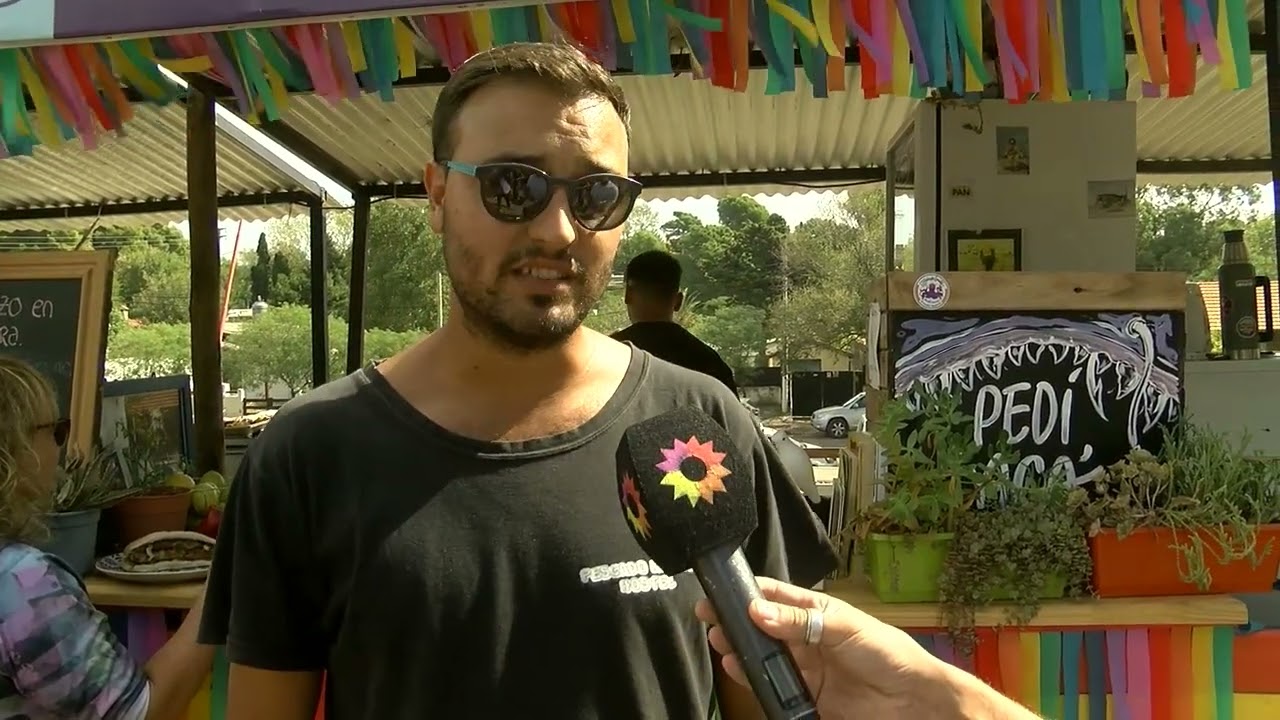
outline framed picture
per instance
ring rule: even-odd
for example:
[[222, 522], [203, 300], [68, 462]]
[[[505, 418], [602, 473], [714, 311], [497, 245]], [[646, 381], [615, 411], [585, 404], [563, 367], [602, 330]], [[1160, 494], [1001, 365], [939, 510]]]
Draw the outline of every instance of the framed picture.
[[948, 268], [953, 271], [971, 271], [1004, 272], [1020, 271], [1022, 267], [1022, 231], [1017, 229], [975, 231], [965, 230], [948, 230]]

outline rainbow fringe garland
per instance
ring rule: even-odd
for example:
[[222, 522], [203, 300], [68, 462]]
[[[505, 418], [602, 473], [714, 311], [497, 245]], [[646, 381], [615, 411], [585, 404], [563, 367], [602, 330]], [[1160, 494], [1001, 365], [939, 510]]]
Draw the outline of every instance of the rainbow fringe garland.
[[[1082, 631], [978, 630], [978, 644], [972, 657], [957, 657], [945, 633], [915, 633], [916, 640], [939, 658], [968, 670], [1048, 720], [1256, 720], [1276, 718], [1276, 703], [1256, 703], [1265, 696], [1244, 694], [1236, 685], [1235, 661], [1236, 629], [1231, 627], [1156, 626], [1143, 628], [1091, 629]], [[112, 627], [138, 662], [145, 662], [169, 638], [163, 611], [135, 609], [109, 613]], [[220, 652], [208, 683], [197, 693], [185, 720], [224, 720], [228, 665]], [[323, 720], [322, 710], [315, 720]]]
[[[96, 147], [101, 131], [120, 130], [133, 114], [122, 87], [127, 84], [151, 102], [164, 104], [180, 93], [158, 70], [205, 74], [232, 88], [241, 113], [252, 121], [281, 119], [291, 91], [313, 91], [334, 103], [370, 92], [392, 101], [394, 80], [414, 75], [421, 64], [414, 41], [426, 43], [451, 70], [480, 49], [518, 41], [565, 39], [576, 43], [607, 67], [652, 75], [670, 74], [670, 30], [681, 33], [695, 60], [698, 75], [721, 87], [743, 92], [747, 86], [750, 47], [756, 47], [768, 62], [768, 94], [795, 91], [797, 68], [803, 72], [816, 98], [844, 89], [844, 50], [856, 47], [864, 98], [889, 94], [923, 98], [930, 87], [974, 96], [992, 81], [982, 59], [984, 0], [585, 0], [570, 3], [171, 36], [162, 38], [0, 50], [0, 156], [29, 155], [37, 144], [55, 146], [79, 136], [87, 150]], [[1009, 102], [1124, 99], [1127, 84], [1124, 37], [1126, 23], [1134, 36], [1144, 97], [1181, 97], [1194, 92], [1197, 55], [1217, 67], [1224, 89], [1248, 89], [1252, 78], [1245, 0], [986, 0], [985, 10], [995, 22], [996, 71]]]
[[1235, 702], [1233, 645], [1236, 637], [1235, 628], [1174, 626], [1055, 632], [980, 629], [978, 646], [971, 657], [956, 657], [946, 634], [915, 634], [917, 641], [941, 659], [968, 670], [1048, 720], [1098, 720], [1110, 717], [1119, 720], [1232, 720]]

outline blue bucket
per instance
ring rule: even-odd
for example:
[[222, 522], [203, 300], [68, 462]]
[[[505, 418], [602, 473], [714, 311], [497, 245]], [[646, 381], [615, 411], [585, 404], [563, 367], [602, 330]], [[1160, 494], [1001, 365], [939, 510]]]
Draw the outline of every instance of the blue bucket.
[[46, 524], [51, 534], [47, 541], [38, 544], [42, 550], [58, 557], [83, 577], [94, 567], [97, 532], [101, 514], [99, 509], [86, 510], [46, 515]]

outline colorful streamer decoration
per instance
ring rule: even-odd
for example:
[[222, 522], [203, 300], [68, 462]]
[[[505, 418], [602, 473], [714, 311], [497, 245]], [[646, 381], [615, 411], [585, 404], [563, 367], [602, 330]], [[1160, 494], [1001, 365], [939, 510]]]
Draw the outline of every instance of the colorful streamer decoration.
[[[845, 58], [856, 58], [861, 67], [861, 91], [869, 99], [889, 94], [922, 98], [934, 91], [947, 97], [980, 97], [995, 85], [1009, 102], [1126, 99], [1130, 79], [1126, 68], [1125, 31], [1132, 32], [1137, 58], [1135, 81], [1143, 97], [1183, 97], [1195, 91], [1197, 57], [1215, 67], [1225, 89], [1248, 89], [1253, 81], [1245, 0], [710, 0], [581, 0], [573, 2], [403, 17], [319, 23], [86, 44], [0, 50], [0, 157], [31, 154], [36, 145], [58, 146], [76, 137], [91, 150], [104, 132], [120, 131], [132, 115], [130, 97], [164, 105], [182, 93], [160, 70], [207, 75], [230, 89], [238, 112], [252, 122], [281, 119], [291, 92], [312, 92], [335, 104], [369, 93], [391, 102], [395, 82], [412, 76], [432, 61], [452, 70], [479, 50], [511, 42], [570, 41], [610, 69], [657, 76], [672, 73], [670, 37], [683, 37], [698, 77], [735, 92], [746, 91], [751, 49], [766, 59], [767, 94], [796, 91], [800, 76], [816, 98], [845, 90]], [[993, 20], [995, 57], [984, 56], [984, 18]]]

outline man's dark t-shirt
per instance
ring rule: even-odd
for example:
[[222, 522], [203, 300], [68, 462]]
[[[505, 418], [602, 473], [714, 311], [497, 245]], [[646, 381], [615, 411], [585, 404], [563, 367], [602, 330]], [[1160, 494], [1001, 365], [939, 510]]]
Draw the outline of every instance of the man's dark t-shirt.
[[785, 470], [744, 409], [718, 382], [635, 351], [622, 384], [599, 414], [575, 431], [523, 443], [482, 442], [454, 435], [415, 411], [373, 367], [357, 372], [290, 402], [251, 445], [234, 482], [215, 553], [201, 628], [201, 642], [226, 645], [231, 662], [278, 671], [327, 670], [326, 708], [328, 720], [400, 720], [523, 717], [625, 720], [702, 720], [715, 715], [712, 663], [703, 626], [691, 611], [702, 590], [691, 572], [668, 578], [639, 548], [622, 518], [615, 481], [615, 451], [626, 427], [679, 406], [700, 407], [727, 427], [747, 461], [758, 504], [759, 525], [743, 549], [756, 572], [810, 587], [834, 567], [834, 556], [817, 519], [794, 484], [769, 480]]
[[634, 323], [628, 327], [615, 333], [611, 337], [616, 340], [627, 342], [660, 358], [676, 365], [703, 373], [721, 381], [736, 395], [738, 391], [732, 370], [716, 351], [678, 323], [665, 321], [647, 321]]

